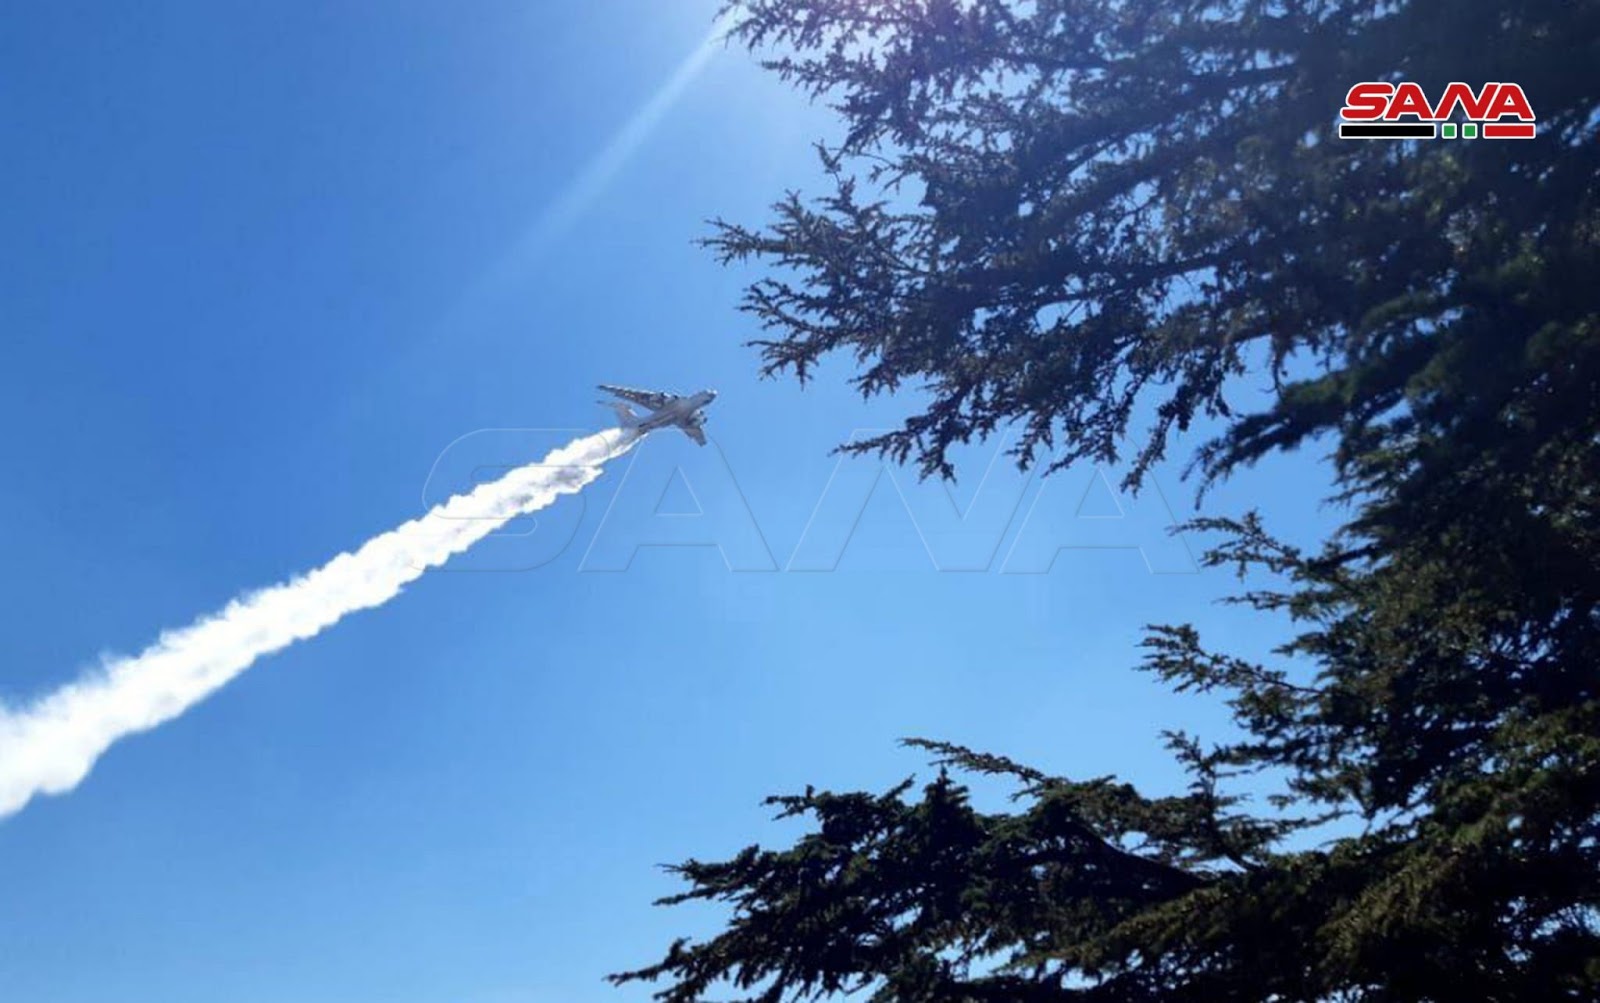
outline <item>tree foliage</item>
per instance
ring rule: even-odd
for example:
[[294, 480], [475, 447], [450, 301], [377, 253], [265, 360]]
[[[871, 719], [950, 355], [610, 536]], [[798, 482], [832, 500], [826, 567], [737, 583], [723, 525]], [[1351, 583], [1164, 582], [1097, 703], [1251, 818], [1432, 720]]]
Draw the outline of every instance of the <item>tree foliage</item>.
[[[1154, 1], [1150, 0], [742, 0], [737, 34], [805, 92], [832, 101], [847, 127], [842, 145], [822, 151], [837, 188], [818, 202], [788, 196], [763, 230], [723, 224], [711, 241], [724, 256], [772, 263], [745, 304], [774, 334], [761, 344], [769, 371], [799, 374], [835, 350], [855, 355], [863, 393], [926, 384], [932, 402], [895, 434], [859, 444], [949, 474], [946, 447], [1018, 420], [1026, 430], [1018, 459], [1111, 460], [1131, 440], [1134, 480], [1195, 417], [1222, 418], [1224, 431], [1195, 457], [1208, 477], [1326, 433], [1352, 518], [1324, 547], [1307, 553], [1275, 540], [1256, 517], [1201, 522], [1221, 540], [1205, 560], [1273, 583], [1236, 600], [1295, 624], [1294, 638], [1265, 663], [1216, 652], [1188, 625], [1152, 627], [1143, 666], [1173, 686], [1226, 699], [1245, 737], [1219, 745], [1168, 736], [1192, 783], [1181, 796], [1149, 796], [1113, 779], [1068, 780], [973, 750], [920, 741], [943, 769], [934, 782], [875, 794], [807, 791], [772, 803], [813, 828], [790, 847], [677, 867], [689, 889], [668, 901], [715, 900], [733, 909], [724, 931], [615, 981], [656, 980], [668, 1003], [687, 1003], [729, 990], [768, 1003], [862, 992], [879, 1001], [1531, 1001], [1600, 999], [1600, 282], [1600, 3]], [[1467, 76], [1523, 84], [1540, 118], [1535, 142], [1339, 142], [1332, 118], [1351, 82], [1412, 78], [1433, 90]], [[1279, 381], [1270, 409], [1236, 414], [1224, 397], [1230, 378], [1258, 364]], [[1014, 780], [1015, 811], [980, 812], [948, 768]], [[1264, 808], [1230, 795], [1233, 780], [1252, 773], [1280, 790]]]
[[[1290, 385], [1273, 413], [1250, 416], [1206, 457], [1214, 472], [1317, 431], [1372, 419], [1400, 401], [1430, 363], [1449, 356], [1517, 355], [1537, 328], [1503, 313], [1528, 300], [1565, 322], [1593, 311], [1594, 219], [1594, 110], [1600, 102], [1600, 5], [1590, 2], [1197, 0], [743, 0], [737, 36], [751, 45], [785, 50], [765, 63], [808, 95], [831, 101], [846, 125], [842, 144], [821, 149], [836, 190], [815, 202], [790, 194], [764, 229], [723, 223], [710, 242], [725, 259], [762, 259], [780, 270], [751, 287], [745, 307], [776, 335], [760, 342], [768, 373], [791, 371], [804, 380], [825, 354], [847, 352], [861, 364], [854, 382], [867, 396], [911, 385], [929, 389], [933, 401], [896, 433], [857, 444], [948, 474], [947, 447], [1020, 420], [1022, 459], [1059, 442], [1058, 462], [1116, 460], [1144, 399], [1155, 424], [1135, 437], [1134, 476], [1161, 455], [1168, 436], [1202, 415], [1232, 418], [1224, 387], [1262, 345], [1277, 376], [1296, 351], [1327, 364], [1323, 378]], [[1434, 94], [1466, 73], [1523, 83], [1539, 114], [1540, 141], [1412, 144], [1337, 142], [1332, 123], [1351, 83], [1373, 78], [1418, 80]], [[1463, 311], [1478, 311], [1489, 324], [1456, 324]]]

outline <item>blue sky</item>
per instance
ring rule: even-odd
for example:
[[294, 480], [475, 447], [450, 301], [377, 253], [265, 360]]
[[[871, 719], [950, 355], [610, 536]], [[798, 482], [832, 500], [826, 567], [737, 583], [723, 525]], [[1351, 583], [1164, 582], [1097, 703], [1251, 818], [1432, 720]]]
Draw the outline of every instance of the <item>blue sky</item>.
[[[1206, 700], [1171, 697], [1131, 669], [1142, 623], [1193, 619], [1216, 641], [1254, 652], [1271, 643], [1273, 626], [1212, 604], [1235, 584], [1225, 572], [1187, 573], [1155, 494], [1120, 500], [1088, 469], [1014, 484], [1004, 466], [978, 490], [993, 446], [970, 451], [954, 496], [974, 514], [955, 521], [943, 487], [827, 455], [853, 429], [892, 423], [897, 405], [858, 403], [835, 364], [810, 388], [757, 380], [749, 320], [734, 310], [743, 278], [691, 244], [714, 214], [753, 222], [785, 187], [820, 188], [809, 144], [830, 121], [732, 49], [680, 73], [707, 33], [714, 2], [474, 3], [163, 3], [21, 3], [0, 16], [0, 176], [9, 195], [0, 238], [0, 555], [0, 695], [14, 703], [68, 682], [105, 652], [136, 652], [156, 636], [414, 517], [478, 470], [533, 460], [568, 430], [601, 427], [593, 383], [720, 389], [709, 450], [658, 436], [587, 492], [314, 640], [269, 659], [178, 721], [115, 746], [81, 787], [0, 823], [0, 999], [579, 1003], [647, 997], [601, 984], [604, 973], [653, 960], [673, 936], [709, 929], [716, 914], [650, 907], [675, 885], [655, 865], [785, 838], [759, 799], [803, 786], [876, 787], [925, 768], [894, 740], [916, 734], [969, 743], [1082, 777], [1115, 771], [1157, 790], [1181, 784], [1159, 747], [1162, 727], [1221, 735], [1224, 719]], [[1308, 456], [1274, 461], [1212, 494], [1207, 512], [1257, 507], [1288, 534], [1309, 540], [1329, 519], [1315, 504], [1326, 477]], [[1171, 509], [1187, 515], [1193, 493], [1169, 468], [1156, 479]], [[651, 102], [678, 73], [676, 100]]]

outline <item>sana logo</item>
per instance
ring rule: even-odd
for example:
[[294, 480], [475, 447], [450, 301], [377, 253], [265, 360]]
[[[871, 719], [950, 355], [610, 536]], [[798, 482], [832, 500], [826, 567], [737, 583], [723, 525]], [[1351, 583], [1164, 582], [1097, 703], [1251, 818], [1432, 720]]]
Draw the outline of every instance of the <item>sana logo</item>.
[[1346, 139], [1533, 139], [1536, 135], [1536, 116], [1521, 86], [1515, 83], [1487, 82], [1475, 91], [1466, 83], [1450, 82], [1436, 102], [1431, 102], [1423, 88], [1414, 82], [1392, 83], [1371, 81], [1354, 84], [1349, 90], [1340, 113], [1339, 137]]

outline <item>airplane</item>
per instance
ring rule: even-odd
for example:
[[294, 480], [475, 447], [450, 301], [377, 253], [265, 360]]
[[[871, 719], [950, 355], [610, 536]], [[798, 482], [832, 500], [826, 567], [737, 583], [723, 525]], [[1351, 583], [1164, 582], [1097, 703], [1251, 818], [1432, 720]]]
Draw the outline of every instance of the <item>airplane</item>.
[[689, 395], [683, 395], [641, 390], [602, 384], [599, 389], [625, 401], [642, 406], [651, 413], [644, 415], [636, 414], [627, 404], [620, 401], [600, 401], [613, 409], [625, 429], [634, 430], [640, 434], [669, 426], [676, 427], [702, 447], [707, 443], [703, 430], [706, 417], [703, 409], [716, 399], [718, 392], [708, 389]]

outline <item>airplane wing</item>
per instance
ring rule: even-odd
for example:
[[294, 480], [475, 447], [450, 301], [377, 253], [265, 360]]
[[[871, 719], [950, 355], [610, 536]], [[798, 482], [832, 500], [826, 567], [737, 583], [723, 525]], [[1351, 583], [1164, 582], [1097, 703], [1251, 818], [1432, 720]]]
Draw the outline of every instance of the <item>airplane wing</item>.
[[681, 430], [699, 445], [703, 447], [706, 443], [706, 439], [702, 428], [696, 425], [690, 425], [686, 424], [678, 426]]
[[674, 399], [673, 395], [657, 392], [639, 390], [602, 384], [598, 388], [622, 399], [642, 406], [652, 411], [658, 410], [667, 405]]

